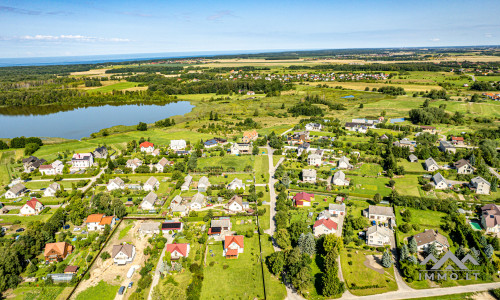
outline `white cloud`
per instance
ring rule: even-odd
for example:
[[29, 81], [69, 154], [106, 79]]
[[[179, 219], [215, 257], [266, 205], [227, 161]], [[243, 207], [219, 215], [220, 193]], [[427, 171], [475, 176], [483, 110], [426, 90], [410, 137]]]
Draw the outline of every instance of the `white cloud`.
[[487, 38], [491, 38], [495, 36], [491, 33], [486, 33], [483, 35]]
[[430, 41], [435, 42], [437, 42], [441, 40], [438, 38], [433, 38], [431, 39], [430, 40]]
[[10, 39], [24, 40], [27, 41], [69, 41], [92, 42], [99, 41], [120, 42], [129, 42], [129, 39], [119, 38], [106, 38], [94, 37], [79, 35], [60, 35], [56, 36], [50, 35], [24, 35], [26, 36], [15, 37]]

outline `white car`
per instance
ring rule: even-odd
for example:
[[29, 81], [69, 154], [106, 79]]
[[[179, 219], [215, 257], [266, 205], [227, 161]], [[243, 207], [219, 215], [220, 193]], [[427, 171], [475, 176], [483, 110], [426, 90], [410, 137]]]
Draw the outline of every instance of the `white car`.
[[72, 230], [75, 231], [79, 231], [82, 229], [80, 228], [76, 227]]

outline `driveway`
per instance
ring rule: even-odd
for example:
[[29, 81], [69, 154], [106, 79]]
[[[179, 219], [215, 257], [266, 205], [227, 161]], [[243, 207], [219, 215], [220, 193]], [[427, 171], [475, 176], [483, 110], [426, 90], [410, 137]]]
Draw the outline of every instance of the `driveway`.
[[[148, 296], [148, 300], [150, 300], [152, 299], [152, 295], [154, 288], [158, 283], [160, 278], [160, 272], [159, 270], [161, 265], [163, 261], [163, 258], [165, 254], [166, 250], [167, 247], [165, 245], [162, 252], [157, 265], [155, 269], [155, 271], [152, 282], [150, 290]], [[167, 240], [167, 244], [171, 243], [173, 240], [172, 236], [170, 235], [168, 235], [166, 236]]]

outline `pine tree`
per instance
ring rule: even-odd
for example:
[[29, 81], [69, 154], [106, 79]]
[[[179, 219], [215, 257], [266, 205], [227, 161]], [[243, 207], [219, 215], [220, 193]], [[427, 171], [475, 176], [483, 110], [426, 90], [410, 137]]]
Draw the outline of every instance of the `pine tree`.
[[407, 245], [405, 244], [403, 244], [402, 248], [401, 246], [400, 256], [400, 260], [405, 260], [409, 255], [409, 250]]
[[426, 252], [429, 256], [431, 253], [435, 258], [438, 254], [438, 253], [435, 243], [432, 243], [427, 247]]
[[491, 259], [494, 253], [493, 245], [489, 244], [485, 247], [484, 251], [487, 256], [487, 257]]
[[213, 120], [213, 113], [211, 110], [210, 113], [209, 120]]
[[412, 255], [408, 257], [408, 261], [414, 264], [417, 264], [418, 262], [415, 256]]
[[495, 177], [494, 177], [491, 182], [491, 190], [492, 192], [496, 192], [497, 190], [498, 183], [498, 179]]
[[390, 268], [393, 262], [391, 257], [388, 251], [384, 251], [382, 258], [382, 266], [385, 268]]
[[461, 244], [457, 250], [456, 249], [455, 256], [460, 259], [461, 259], [465, 257], [466, 253], [466, 252], [462, 245]]
[[411, 238], [409, 244], [409, 249], [410, 253], [415, 254], [417, 251], [417, 244], [415, 238]]
[[475, 166], [476, 164], [476, 158], [474, 154], [471, 154], [470, 158], [469, 159], [472, 166]]
[[316, 252], [316, 242], [313, 234], [312, 233], [308, 233], [306, 234], [302, 233], [299, 237], [298, 241], [298, 245], [301, 251], [306, 254], [310, 256], [313, 256]]

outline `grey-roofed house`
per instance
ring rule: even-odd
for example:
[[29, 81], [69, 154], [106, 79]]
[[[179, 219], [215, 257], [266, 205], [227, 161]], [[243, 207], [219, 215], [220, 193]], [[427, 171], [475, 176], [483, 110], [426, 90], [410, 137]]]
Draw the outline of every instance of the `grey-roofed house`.
[[440, 169], [440, 168], [436, 161], [431, 157], [429, 157], [429, 158], [425, 160], [424, 165], [425, 165], [425, 169], [430, 172], [433, 172]]
[[198, 192], [206, 192], [208, 188], [209, 186], [210, 188], [211, 184], [208, 177], [204, 176], [199, 179], [197, 189], [198, 187]]
[[454, 163], [454, 167], [457, 171], [458, 174], [473, 174], [474, 170], [474, 168], [470, 163], [469, 161], [464, 159], [460, 159], [460, 160]]
[[446, 250], [450, 247], [449, 243], [446, 237], [436, 231], [430, 229], [411, 237], [414, 238], [417, 244], [417, 251], [426, 251], [431, 244], [435, 245], [437, 250], [439, 253]]
[[233, 190], [240, 189], [245, 189], [245, 185], [241, 179], [235, 178], [228, 184], [227, 189]]
[[170, 209], [173, 215], [178, 215], [182, 217], [186, 216], [188, 213], [188, 208], [186, 205], [176, 204], [172, 204], [170, 207]]
[[479, 176], [476, 177], [471, 179], [469, 187], [470, 186], [474, 191], [475, 189], [476, 194], [484, 194], [486, 195], [490, 193], [490, 190], [491, 186], [490, 182]]
[[440, 140], [440, 145], [437, 147], [443, 152], [447, 152], [456, 153], [456, 149], [454, 145], [453, 145], [448, 141], [442, 140], [441, 142]]
[[21, 183], [17, 183], [8, 190], [5, 194], [5, 198], [8, 199], [12, 199], [21, 196], [27, 191], [26, 187], [22, 184]]
[[312, 165], [317, 166], [321, 165], [322, 161], [322, 157], [318, 154], [313, 153], [313, 154], [308, 155], [307, 159], [308, 165]]
[[94, 157], [97, 158], [101, 158], [106, 159], [108, 154], [108, 151], [106, 147], [105, 146], [101, 146], [101, 147], [96, 148], [93, 152]]
[[316, 174], [317, 174], [316, 170], [312, 169], [303, 169], [302, 172], [302, 178], [304, 182], [315, 183], [316, 181]]
[[124, 189], [125, 187], [125, 182], [119, 177], [113, 178], [115, 179], [110, 180], [107, 186], [107, 190], [110, 191], [116, 190], [119, 189]]
[[144, 190], [147, 191], [153, 191], [158, 189], [160, 185], [159, 181], [153, 176], [151, 176], [146, 182], [143, 187]]
[[448, 183], [444, 177], [439, 173], [436, 173], [432, 178], [433, 184], [436, 189], [447, 189], [448, 187]]
[[189, 204], [190, 209], [192, 210], [196, 210], [200, 209], [205, 206], [205, 196], [202, 194], [198, 192], [198, 193], [194, 195]]
[[416, 155], [412, 154], [410, 154], [408, 158], [410, 162], [418, 162], [418, 157]]
[[141, 206], [141, 209], [146, 210], [153, 210], [155, 209], [154, 205], [156, 202], [158, 198], [157, 194], [151, 191], [146, 197], [144, 197], [142, 202], [140, 206]]
[[370, 205], [368, 209], [364, 211], [364, 215], [371, 221], [374, 221], [384, 223], [388, 223], [394, 226], [395, 224], [395, 217], [394, 212], [392, 207], [378, 206], [374, 205]]
[[157, 222], [145, 222], [140, 225], [140, 227], [139, 232], [143, 235], [155, 234], [159, 234], [160, 232], [160, 227], [161, 223]]
[[123, 244], [121, 245], [114, 245], [112, 249], [112, 257], [115, 264], [122, 265], [132, 262], [135, 256], [136, 252], [135, 246], [130, 244]]
[[337, 167], [340, 169], [351, 169], [353, 167], [352, 164], [350, 164], [349, 160], [350, 159], [345, 156], [342, 156], [339, 160], [337, 164]]
[[336, 185], [337, 186], [348, 186], [350, 182], [348, 179], [346, 179], [345, 173], [342, 171], [337, 171], [332, 178], [332, 184]]
[[187, 175], [184, 179], [184, 183], [181, 186], [181, 191], [188, 191], [193, 178], [192, 177], [191, 175]]
[[327, 210], [323, 210], [325, 211], [321, 211], [318, 215], [317, 220], [326, 219], [330, 219], [332, 217], [331, 213]]
[[369, 246], [382, 246], [390, 244], [390, 239], [393, 234], [393, 232], [389, 229], [388, 228], [383, 226], [374, 225], [370, 227], [369, 227], [366, 232], [366, 241]]
[[346, 211], [346, 208], [345, 204], [338, 204], [330, 203], [329, 206], [328, 210], [331, 215], [345, 215]]

